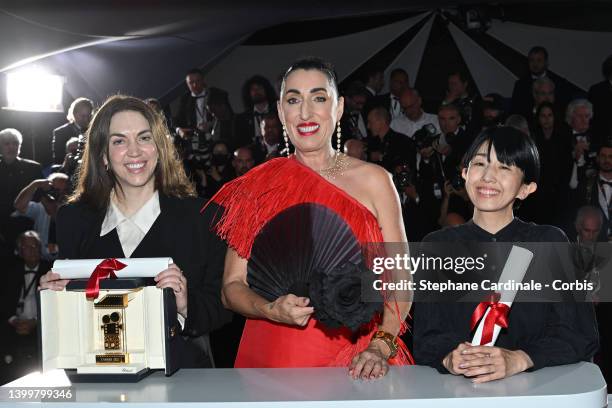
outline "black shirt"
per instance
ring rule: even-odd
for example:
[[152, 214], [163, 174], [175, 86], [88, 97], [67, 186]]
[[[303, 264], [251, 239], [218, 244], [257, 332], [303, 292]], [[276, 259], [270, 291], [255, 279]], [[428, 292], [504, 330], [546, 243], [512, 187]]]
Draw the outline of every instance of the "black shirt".
[[[521, 350], [529, 355], [534, 365], [530, 370], [536, 370], [543, 367], [574, 363], [591, 359], [598, 348], [598, 333], [592, 305], [587, 303], [525, 303], [515, 302], [510, 311], [508, 329], [502, 329], [495, 346], [512, 350]], [[414, 309], [414, 356], [417, 364], [431, 366], [443, 373], [449, 373], [442, 364], [442, 359], [464, 341], [471, 341], [470, 319], [478, 303], [466, 302], [454, 303], [416, 303]], [[491, 234], [479, 227], [471, 221], [463, 225], [434, 232], [423, 238], [428, 242], [566, 242], [567, 239], [561, 230], [554, 227], [526, 223], [517, 218], [496, 234]]]

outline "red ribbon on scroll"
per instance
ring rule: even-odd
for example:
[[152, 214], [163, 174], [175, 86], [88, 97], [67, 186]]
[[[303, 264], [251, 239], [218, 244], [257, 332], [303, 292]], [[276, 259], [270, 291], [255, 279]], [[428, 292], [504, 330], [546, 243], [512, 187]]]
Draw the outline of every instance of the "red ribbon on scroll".
[[86, 297], [91, 300], [96, 299], [99, 294], [99, 286], [100, 280], [109, 278], [116, 279], [117, 277], [114, 271], [118, 271], [128, 266], [114, 258], [110, 258], [104, 260], [98, 264], [89, 279], [86, 288]]
[[481, 338], [480, 345], [485, 345], [492, 341], [494, 329], [496, 324], [504, 328], [508, 328], [508, 320], [507, 316], [510, 310], [509, 306], [503, 303], [499, 303], [500, 293], [495, 293], [491, 295], [489, 300], [478, 304], [471, 317], [471, 330], [474, 330], [479, 321], [484, 315], [487, 309], [491, 309], [485, 320]]

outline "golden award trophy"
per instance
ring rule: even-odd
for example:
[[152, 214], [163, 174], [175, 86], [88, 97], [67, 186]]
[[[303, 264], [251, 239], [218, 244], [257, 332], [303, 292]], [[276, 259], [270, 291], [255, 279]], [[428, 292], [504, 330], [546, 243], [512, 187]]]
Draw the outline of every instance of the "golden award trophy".
[[96, 311], [100, 322], [100, 329], [102, 333], [103, 345], [104, 353], [96, 355], [96, 364], [124, 364], [129, 363], [129, 356], [126, 349], [126, 331], [125, 310], [128, 304], [128, 294], [121, 294], [119, 295], [107, 295], [93, 306]]

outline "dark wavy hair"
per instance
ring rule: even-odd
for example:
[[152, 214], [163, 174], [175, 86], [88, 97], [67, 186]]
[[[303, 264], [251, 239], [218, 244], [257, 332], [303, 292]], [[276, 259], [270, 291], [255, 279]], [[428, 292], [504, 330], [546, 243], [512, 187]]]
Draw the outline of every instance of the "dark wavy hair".
[[250, 96], [250, 90], [251, 86], [256, 84], [261, 86], [264, 90], [268, 104], [269, 104], [270, 108], [273, 108], [277, 99], [276, 92], [268, 79], [260, 75], [255, 75], [248, 79], [244, 84], [242, 88], [242, 97], [244, 106], [246, 110], [253, 110], [253, 103]]
[[104, 158], [108, 157], [110, 134], [109, 130], [112, 117], [119, 112], [132, 111], [139, 113], [146, 119], [151, 128], [153, 138], [158, 154], [158, 162], [154, 173], [156, 189], [166, 195], [182, 198], [196, 195], [194, 187], [187, 177], [183, 166], [170, 138], [170, 133], [162, 117], [143, 101], [135, 97], [120, 95], [110, 96], [95, 114], [86, 135], [87, 141], [78, 176], [78, 183], [75, 191], [69, 199], [69, 202], [79, 202], [98, 210], [105, 210], [109, 205], [111, 191], [120, 186], [112, 168], [105, 169]]

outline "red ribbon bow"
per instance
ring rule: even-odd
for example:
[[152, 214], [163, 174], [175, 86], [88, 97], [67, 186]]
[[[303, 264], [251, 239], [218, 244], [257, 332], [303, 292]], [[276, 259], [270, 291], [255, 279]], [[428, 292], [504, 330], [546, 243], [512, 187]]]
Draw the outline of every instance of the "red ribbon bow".
[[120, 270], [128, 266], [114, 258], [110, 258], [104, 260], [98, 264], [89, 279], [86, 288], [86, 295], [87, 299], [92, 300], [97, 298], [99, 294], [99, 286], [100, 280], [109, 278], [114, 279], [118, 278], [114, 272]]
[[499, 303], [500, 293], [495, 293], [490, 296], [488, 301], [481, 302], [474, 311], [471, 317], [471, 330], [474, 330], [479, 321], [483, 316], [488, 308], [491, 309], [485, 320], [481, 338], [480, 345], [485, 345], [492, 341], [494, 329], [496, 324], [504, 328], [508, 328], [508, 320], [507, 316], [510, 310], [509, 306], [503, 303]]

